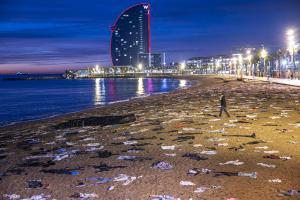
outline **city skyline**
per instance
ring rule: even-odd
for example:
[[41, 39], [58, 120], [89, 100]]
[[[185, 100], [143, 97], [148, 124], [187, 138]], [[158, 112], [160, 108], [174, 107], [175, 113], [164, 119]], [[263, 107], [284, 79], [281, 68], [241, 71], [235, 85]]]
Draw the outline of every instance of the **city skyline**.
[[[0, 5], [1, 18], [0, 23], [0, 73], [14, 73], [18, 71], [29, 72], [61, 72], [71, 67], [80, 68], [97, 64], [111, 66], [110, 53], [110, 31], [108, 27], [112, 26], [118, 14], [128, 7], [143, 2], [134, 0], [101, 2], [91, 0], [81, 3], [68, 0], [46, 2], [31, 0], [24, 2], [16, 0], [3, 0]], [[285, 30], [290, 27], [300, 27], [299, 14], [300, 3], [296, 0], [288, 0], [240, 1], [234, 0], [205, 2], [199, 1], [166, 1], [150, 1], [151, 7], [151, 34], [153, 51], [166, 52], [167, 62], [184, 60], [190, 57], [229, 53], [232, 49], [244, 46], [252, 46], [256, 47], [263, 44], [270, 49], [285, 47]]]

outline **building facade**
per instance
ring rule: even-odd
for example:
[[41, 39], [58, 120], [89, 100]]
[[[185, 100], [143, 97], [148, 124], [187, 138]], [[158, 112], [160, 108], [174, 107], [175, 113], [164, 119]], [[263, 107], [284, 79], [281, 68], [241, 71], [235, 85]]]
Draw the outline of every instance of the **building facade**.
[[149, 69], [163, 67], [165, 64], [165, 53], [139, 53], [138, 56], [138, 64], [142, 65], [144, 68], [145, 69]]
[[129, 8], [122, 13], [117, 19], [115, 23], [111, 29], [111, 57], [113, 66], [132, 66], [134, 67], [138, 65], [138, 54], [145, 53], [151, 53], [150, 28], [150, 4], [139, 4]]

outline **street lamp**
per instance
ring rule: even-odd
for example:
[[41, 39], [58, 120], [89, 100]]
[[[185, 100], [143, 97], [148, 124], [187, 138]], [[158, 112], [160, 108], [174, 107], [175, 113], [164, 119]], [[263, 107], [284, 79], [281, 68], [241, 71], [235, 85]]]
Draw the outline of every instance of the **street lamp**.
[[249, 63], [249, 67], [247, 71], [248, 71], [249, 74], [247, 75], [251, 75], [252, 72], [253, 74], [253, 70], [251, 69], [252, 61], [253, 56], [252, 55], [250, 50], [247, 50], [246, 54], [247, 52], [247, 56], [246, 59], [247, 59]]
[[184, 71], [186, 67], [186, 63], [184, 62], [183, 61], [180, 65], [180, 70], [182, 74], [183, 72]]
[[238, 57], [240, 68], [239, 72], [240, 70], [240, 77], [242, 80], [243, 76], [243, 55], [241, 54], [239, 54]]
[[97, 65], [96, 64], [94, 69], [95, 73], [98, 73], [99, 75], [100, 68], [98, 64]]
[[268, 53], [266, 49], [264, 48], [263, 48], [260, 53], [261, 58], [265, 59], [264, 60], [264, 67], [265, 75], [267, 75], [266, 64], [266, 59], [268, 55]]
[[144, 64], [140, 63], [138, 65], [138, 70], [141, 71], [142, 71], [143, 67], [143, 65]]
[[295, 54], [294, 56], [295, 52], [296, 45], [295, 36], [295, 30], [293, 29], [289, 29], [290, 30], [287, 30], [286, 34], [287, 36], [287, 40], [288, 48], [287, 48], [291, 55], [292, 60], [293, 64], [293, 73], [295, 73], [296, 67], [295, 58]]
[[234, 71], [236, 72], [234, 72], [236, 76], [237, 74], [237, 58], [235, 57], [233, 57], [232, 60], [234, 67]]

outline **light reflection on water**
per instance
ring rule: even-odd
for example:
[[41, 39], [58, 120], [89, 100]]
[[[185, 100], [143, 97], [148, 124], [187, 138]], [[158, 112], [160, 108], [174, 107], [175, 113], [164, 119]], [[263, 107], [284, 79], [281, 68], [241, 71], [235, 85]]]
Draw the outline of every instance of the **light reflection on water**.
[[185, 80], [179, 80], [179, 86], [180, 88], [184, 88], [188, 86], [187, 83], [187, 81]]
[[137, 93], [136, 91], [137, 96], [141, 96], [145, 94], [144, 87], [144, 79], [142, 78], [138, 78], [137, 87]]
[[94, 103], [95, 101], [94, 105], [103, 105], [105, 101], [105, 90], [104, 79], [102, 78], [96, 78], [95, 81], [95, 94]]

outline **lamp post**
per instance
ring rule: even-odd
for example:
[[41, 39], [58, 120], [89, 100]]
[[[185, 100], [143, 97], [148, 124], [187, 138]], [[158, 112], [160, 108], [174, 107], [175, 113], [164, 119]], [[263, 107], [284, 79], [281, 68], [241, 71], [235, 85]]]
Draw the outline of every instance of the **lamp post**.
[[235, 57], [233, 57], [232, 62], [233, 60], [234, 70], [235, 76], [237, 76], [237, 58]]
[[263, 48], [260, 53], [261, 58], [265, 59], [264, 60], [264, 70], [265, 76], [267, 76], [266, 61], [266, 57], [267, 59], [268, 54], [267, 50], [264, 48]]
[[142, 72], [143, 68], [143, 64], [141, 63], [139, 63], [138, 66], [137, 66], [139, 71]]
[[292, 60], [293, 66], [293, 70], [292, 70], [293, 72], [292, 73], [294, 74], [296, 70], [295, 55], [295, 49], [296, 45], [295, 36], [295, 30], [291, 29], [289, 29], [286, 33], [287, 37], [288, 51], [290, 52]]
[[243, 66], [243, 56], [244, 55], [240, 54], [238, 55], [238, 59], [240, 67], [240, 77], [241, 81], [243, 78], [243, 69], [244, 71]]
[[185, 62], [182, 62], [180, 65], [180, 71], [182, 75], [184, 70], [185, 70], [186, 66]]
[[247, 54], [246, 60], [247, 59], [249, 63], [248, 71], [247, 69], [248, 73], [248, 75], [251, 76], [252, 75], [252, 71], [251, 67], [252, 63], [252, 59], [253, 57], [251, 53], [251, 50], [249, 50], [246, 52]]

